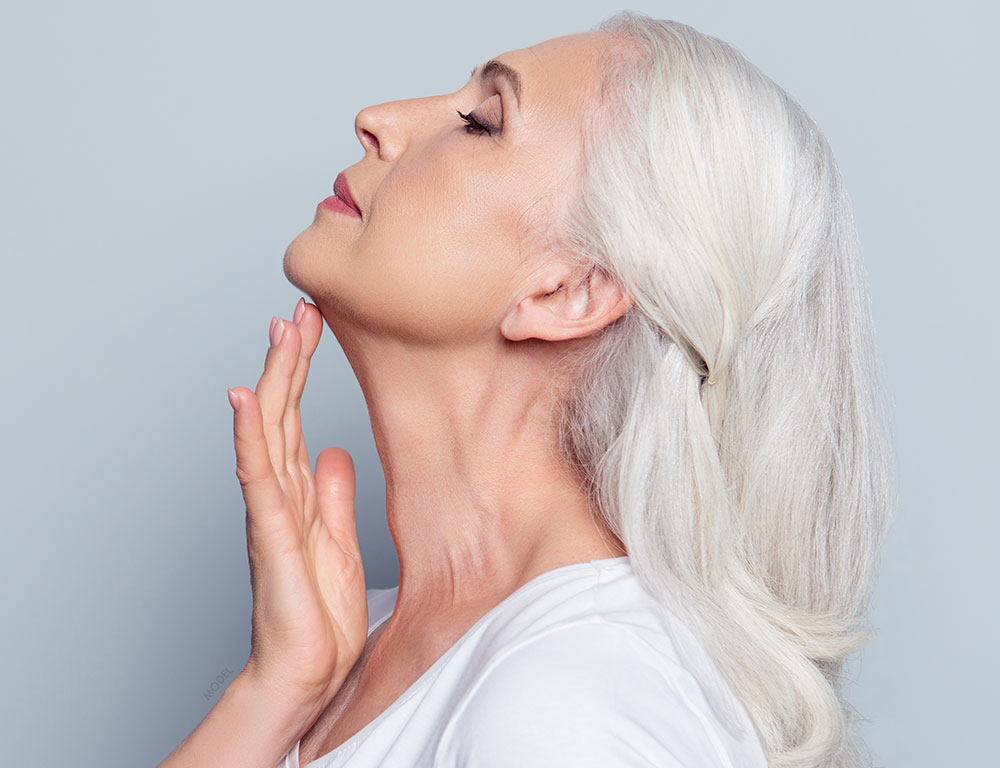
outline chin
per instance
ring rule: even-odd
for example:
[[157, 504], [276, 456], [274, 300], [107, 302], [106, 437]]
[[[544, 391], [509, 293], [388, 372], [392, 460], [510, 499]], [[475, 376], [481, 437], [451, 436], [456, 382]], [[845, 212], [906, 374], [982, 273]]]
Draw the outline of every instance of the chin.
[[282, 266], [285, 277], [290, 283], [300, 290], [308, 294], [309, 290], [306, 265], [308, 260], [307, 249], [303, 247], [302, 239], [306, 233], [302, 232], [287, 247], [284, 253]]

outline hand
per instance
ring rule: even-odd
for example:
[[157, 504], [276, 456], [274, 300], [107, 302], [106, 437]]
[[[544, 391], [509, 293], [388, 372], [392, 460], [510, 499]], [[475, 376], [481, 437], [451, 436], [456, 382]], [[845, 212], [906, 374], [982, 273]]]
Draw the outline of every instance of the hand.
[[354, 517], [355, 474], [351, 455], [341, 448], [328, 448], [319, 454], [313, 475], [301, 429], [300, 402], [312, 356], [323, 330], [323, 318], [317, 307], [301, 300], [296, 312], [296, 322], [274, 320], [263, 373], [254, 392], [245, 387], [232, 388], [229, 395], [234, 409], [234, 437], [237, 473], [246, 505], [247, 540], [253, 597], [251, 652], [244, 673], [282, 697], [289, 697], [310, 708], [325, 709], [360, 655], [367, 640], [368, 617], [365, 582]]

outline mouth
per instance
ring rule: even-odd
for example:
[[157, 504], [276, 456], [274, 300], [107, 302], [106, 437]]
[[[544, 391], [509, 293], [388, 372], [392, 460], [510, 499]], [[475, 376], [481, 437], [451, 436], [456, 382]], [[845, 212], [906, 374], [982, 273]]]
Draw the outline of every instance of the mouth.
[[353, 210], [360, 219], [362, 217], [361, 212], [352, 195], [345, 174], [341, 171], [337, 176], [335, 180], [333, 189], [336, 196], [341, 201], [349, 208]]
[[343, 214], [353, 218], [360, 218], [356, 209], [349, 206], [342, 199], [335, 195], [323, 199], [319, 204], [317, 208], [327, 210]]

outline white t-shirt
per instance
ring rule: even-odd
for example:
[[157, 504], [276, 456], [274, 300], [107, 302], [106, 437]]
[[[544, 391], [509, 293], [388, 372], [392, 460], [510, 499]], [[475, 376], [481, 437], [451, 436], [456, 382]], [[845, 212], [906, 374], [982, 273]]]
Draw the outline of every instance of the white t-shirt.
[[[767, 766], [761, 742], [745, 710], [719, 676], [709, 656], [684, 626], [662, 620], [659, 605], [639, 582], [626, 555], [563, 566], [534, 577], [483, 616], [386, 710], [339, 747], [309, 763], [305, 768], [605, 768], [763, 768]], [[369, 634], [391, 615], [399, 587], [368, 590]], [[742, 733], [729, 733], [710, 700], [730, 706]], [[299, 768], [299, 741], [284, 758], [277, 768]], [[706, 697], [705, 680], [715, 689]]]

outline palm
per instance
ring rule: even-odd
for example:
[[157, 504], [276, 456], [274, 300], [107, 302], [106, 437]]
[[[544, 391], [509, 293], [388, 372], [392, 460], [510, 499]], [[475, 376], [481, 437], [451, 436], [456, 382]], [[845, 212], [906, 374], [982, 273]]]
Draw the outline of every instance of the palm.
[[368, 620], [365, 581], [354, 521], [354, 469], [348, 452], [332, 447], [319, 454], [315, 475], [311, 469], [301, 429], [299, 403], [311, 357], [322, 331], [322, 316], [308, 303], [297, 325], [287, 322], [279, 345], [271, 347], [255, 394], [237, 387], [240, 406], [234, 417], [237, 469], [247, 506], [247, 536], [254, 601], [252, 649], [248, 666], [305, 695], [329, 700], [360, 654], [365, 641]]

